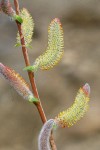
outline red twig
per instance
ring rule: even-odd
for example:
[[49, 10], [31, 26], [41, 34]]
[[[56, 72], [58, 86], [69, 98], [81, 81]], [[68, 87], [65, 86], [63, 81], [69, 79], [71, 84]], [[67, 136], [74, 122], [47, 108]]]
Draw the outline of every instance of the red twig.
[[[21, 24], [20, 24], [16, 21], [18, 27], [19, 33], [21, 39], [22, 49], [23, 54], [26, 66], [29, 66], [30, 64], [28, 53], [27, 48], [25, 46], [25, 42], [21, 27]], [[28, 74], [32, 89], [33, 92], [35, 97], [39, 99], [39, 97], [35, 82], [34, 75], [33, 73], [29, 71]], [[44, 112], [40, 101], [37, 103], [35, 103], [36, 106], [38, 110], [41, 117], [43, 123], [47, 122], [46, 121], [46, 117]]]

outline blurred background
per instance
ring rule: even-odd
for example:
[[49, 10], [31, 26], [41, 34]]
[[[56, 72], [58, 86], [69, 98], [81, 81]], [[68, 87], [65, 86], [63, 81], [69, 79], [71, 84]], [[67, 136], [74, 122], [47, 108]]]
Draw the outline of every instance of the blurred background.
[[[32, 15], [34, 19], [35, 24], [35, 28], [32, 45], [33, 48], [28, 50], [31, 62], [32, 64], [35, 59], [38, 56], [46, 49], [47, 43], [47, 35], [48, 25], [50, 24], [51, 20], [57, 17], [61, 20], [64, 32], [64, 40], [65, 44], [64, 48], [65, 52], [62, 60], [59, 65], [49, 71], [41, 71], [39, 70], [36, 74], [36, 82], [39, 93], [44, 110], [48, 119], [53, 118], [61, 111], [68, 108], [73, 102], [77, 92], [79, 88], [83, 86], [86, 82], [90, 84], [91, 88], [91, 95], [90, 108], [88, 112], [84, 118], [71, 128], [59, 129], [55, 131], [54, 135], [58, 149], [59, 150], [100, 150], [100, 83], [100, 0], [49, 0], [51, 1], [43, 0], [25, 0], [23, 1], [19, 0], [20, 8], [25, 7], [29, 10]], [[23, 100], [6, 82], [6, 81], [0, 78], [0, 150], [37, 150], [37, 141], [39, 133], [41, 129], [42, 125], [39, 115], [35, 106]], [[21, 74], [25, 78], [27, 82], [29, 82], [28, 78], [27, 73], [22, 70], [25, 66], [24, 61], [22, 54], [21, 48], [15, 48], [17, 28], [15, 23], [10, 21], [8, 17], [1, 13], [0, 16], [0, 62], [11, 67]]]

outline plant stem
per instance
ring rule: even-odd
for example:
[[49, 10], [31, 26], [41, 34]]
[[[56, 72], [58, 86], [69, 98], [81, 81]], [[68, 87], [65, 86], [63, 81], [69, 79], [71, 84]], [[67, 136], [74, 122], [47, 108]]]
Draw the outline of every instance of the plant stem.
[[[26, 66], [30, 66], [30, 64], [27, 48], [25, 46], [25, 42], [24, 37], [22, 31], [21, 25], [16, 21], [19, 32], [19, 33], [21, 40], [22, 50], [25, 62]], [[33, 72], [28, 71], [28, 74], [32, 89], [33, 92], [35, 97], [39, 99], [39, 97], [35, 82], [34, 76]], [[46, 117], [41, 104], [40, 99], [38, 103], [34, 103], [36, 106], [38, 110], [41, 117], [43, 123], [47, 122], [46, 121]]]
[[[39, 98], [39, 96], [35, 82], [34, 75], [34, 73], [30, 71], [28, 71], [28, 74], [32, 89], [34, 96], [39, 99], [39, 102], [38, 103], [34, 103], [36, 106], [41, 118], [41, 119], [44, 124], [47, 120], [42, 106], [41, 102]], [[16, 22], [18, 29], [21, 41], [22, 49], [23, 54], [26, 66], [30, 66], [30, 62], [28, 52], [26, 47], [25, 44], [24, 36], [23, 36], [21, 24], [16, 21]], [[53, 137], [52, 133], [51, 132], [50, 142], [52, 150], [57, 150]], [[20, 11], [19, 10], [19, 4], [18, 0], [14, 0], [15, 10], [16, 8], [16, 13], [18, 16]]]

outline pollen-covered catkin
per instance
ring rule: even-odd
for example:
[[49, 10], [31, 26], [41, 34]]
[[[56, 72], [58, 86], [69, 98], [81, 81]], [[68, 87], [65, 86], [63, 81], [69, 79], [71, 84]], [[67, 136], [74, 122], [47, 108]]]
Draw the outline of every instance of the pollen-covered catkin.
[[68, 109], [64, 111], [59, 113], [57, 117], [56, 116], [55, 120], [59, 126], [64, 127], [70, 127], [72, 126], [85, 115], [88, 109], [89, 96], [90, 92], [90, 88], [89, 84], [86, 83], [83, 87], [79, 89], [78, 93], [72, 106]]
[[33, 65], [33, 66], [26, 67], [24, 70], [28, 70], [35, 71], [39, 68], [43, 70], [48, 70], [52, 68], [56, 65], [58, 64], [58, 63], [61, 59], [63, 55], [64, 50], [63, 49], [64, 44], [63, 35], [63, 30], [59, 19], [57, 18], [55, 18], [50, 24], [48, 31], [48, 45], [46, 51], [36, 59]]
[[[32, 41], [33, 32], [34, 28], [34, 22], [32, 17], [26, 8], [23, 8], [20, 13], [21, 18], [23, 19], [22, 28], [23, 34], [25, 41], [25, 45], [26, 47], [30, 46], [30, 44]], [[19, 33], [17, 33], [17, 42], [16, 46], [20, 46], [21, 45]]]

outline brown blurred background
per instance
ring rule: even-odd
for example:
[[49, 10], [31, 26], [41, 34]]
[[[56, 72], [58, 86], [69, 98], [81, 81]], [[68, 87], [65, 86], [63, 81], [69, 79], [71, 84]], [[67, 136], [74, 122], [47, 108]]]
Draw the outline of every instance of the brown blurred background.
[[[78, 90], [82, 86], [87, 82], [91, 85], [91, 95], [90, 108], [88, 112], [84, 118], [74, 126], [69, 129], [58, 129], [54, 134], [58, 150], [100, 150], [100, 83], [100, 0], [34, 0], [28, 0], [20, 1], [20, 8], [25, 7], [30, 11], [34, 19], [35, 25], [35, 29], [32, 44], [33, 48], [28, 50], [29, 52], [31, 63], [33, 63], [34, 59], [42, 53], [45, 49], [47, 45], [47, 32], [48, 26], [53, 18], [57, 17], [61, 20], [64, 31], [65, 51], [64, 56], [62, 60], [57, 67], [49, 71], [38, 71], [36, 74], [36, 80], [37, 86], [42, 103], [46, 114], [48, 119], [53, 118], [61, 111], [67, 108], [72, 104]], [[42, 124], [39, 115], [35, 106], [26, 102], [2, 79], [0, 79], [0, 150], [37, 150], [37, 141], [38, 137]], [[15, 23], [10, 21], [8, 17], [4, 14], [0, 14], [0, 62], [11, 67], [21, 74], [29, 83], [27, 73], [22, 70], [25, 66], [21, 50], [21, 48], [13, 48], [16, 42], [16, 38], [17, 28]]]

